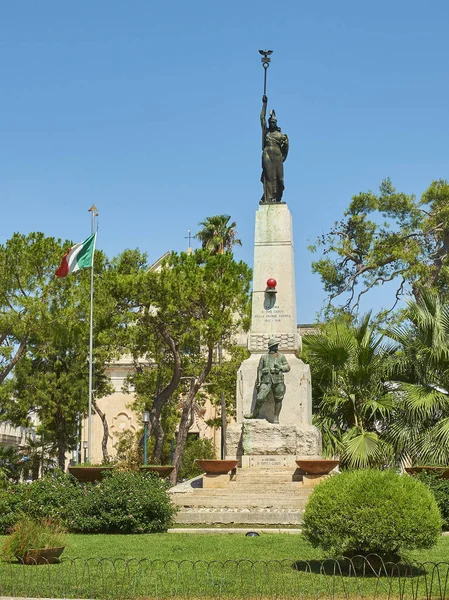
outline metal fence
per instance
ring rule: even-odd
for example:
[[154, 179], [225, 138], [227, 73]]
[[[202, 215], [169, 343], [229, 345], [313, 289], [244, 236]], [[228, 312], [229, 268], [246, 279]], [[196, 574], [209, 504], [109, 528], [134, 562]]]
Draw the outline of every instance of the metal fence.
[[206, 561], [163, 561], [144, 559], [63, 559], [57, 564], [30, 565], [17, 562], [0, 562], [0, 596], [39, 598], [76, 598], [107, 599], [182, 598], [199, 599], [206, 598], [249, 599], [287, 598], [310, 599], [378, 599], [449, 599], [448, 587], [449, 563], [388, 563], [376, 556], [339, 560], [330, 559], [321, 561], [293, 560], [252, 561], [248, 560]]

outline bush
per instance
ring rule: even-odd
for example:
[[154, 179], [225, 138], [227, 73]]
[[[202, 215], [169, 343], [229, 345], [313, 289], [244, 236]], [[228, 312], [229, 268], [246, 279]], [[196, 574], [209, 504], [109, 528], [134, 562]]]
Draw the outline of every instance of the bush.
[[66, 522], [70, 519], [74, 508], [80, 503], [84, 496], [82, 487], [75, 478], [60, 471], [53, 471], [42, 478], [31, 483], [18, 485], [18, 495], [20, 510], [25, 514], [35, 519], [45, 519], [49, 520], [56, 519]]
[[193, 439], [195, 440], [188, 439], [183, 455], [180, 469], [178, 475], [178, 480], [189, 479], [200, 475], [204, 472], [195, 464], [195, 459], [215, 459], [215, 448], [212, 440], [208, 439]]
[[306, 537], [315, 547], [319, 547], [334, 556], [349, 556], [374, 553], [393, 559], [405, 550], [429, 548], [435, 545], [440, 534], [442, 522], [438, 507], [432, 494], [424, 484], [407, 475], [399, 475], [392, 471], [361, 470], [347, 472], [330, 477], [314, 489], [304, 514], [303, 531]]
[[21, 485], [11, 485], [6, 489], [0, 489], [0, 534], [7, 534], [17, 521], [21, 507], [21, 497], [20, 493]]
[[413, 476], [420, 481], [430, 489], [434, 496], [441, 514], [443, 522], [443, 529], [448, 532], [449, 528], [449, 480], [443, 478], [438, 474], [427, 471], [423, 471]]
[[142, 474], [130, 471], [113, 471], [106, 474], [101, 482], [93, 484], [88, 484], [82, 487], [83, 493], [78, 502], [72, 506], [72, 513], [67, 522], [67, 526], [71, 531], [83, 533], [152, 533], [166, 531], [171, 523], [175, 509], [171, 503], [167, 490], [168, 484], [154, 474]]

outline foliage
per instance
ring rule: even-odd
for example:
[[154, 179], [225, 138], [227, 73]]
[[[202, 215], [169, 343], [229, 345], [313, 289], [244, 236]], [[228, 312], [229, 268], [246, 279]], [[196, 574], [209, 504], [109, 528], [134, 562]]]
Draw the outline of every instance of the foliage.
[[388, 381], [395, 346], [386, 344], [381, 336], [377, 334], [368, 314], [361, 318], [357, 325], [336, 319], [321, 327], [317, 335], [304, 336], [304, 351], [302, 357], [310, 363], [313, 376], [314, 423], [321, 431], [323, 438], [323, 451], [326, 456], [340, 455], [343, 466], [358, 467], [387, 464], [393, 459], [393, 447], [384, 440], [384, 433], [394, 406], [394, 397]]
[[[227, 416], [234, 417], [236, 408], [235, 403], [235, 396], [237, 373], [243, 361], [249, 357], [250, 353], [246, 348], [231, 343], [223, 348], [223, 357], [221, 361], [217, 361], [211, 370], [207, 391], [209, 399], [215, 406], [220, 406], [221, 400], [221, 395], [223, 395], [225, 401]], [[208, 425], [212, 426], [219, 427], [221, 423], [221, 417], [213, 421], [208, 421]]]
[[23, 513], [35, 519], [61, 520], [62, 522], [67, 523], [71, 517], [73, 508], [81, 502], [84, 496], [83, 490], [75, 478], [60, 471], [53, 471], [43, 477], [28, 484], [22, 484], [17, 487], [18, 503], [17, 508]]
[[80, 500], [72, 505], [72, 513], [67, 525], [71, 531], [82, 533], [152, 533], [166, 531], [170, 524], [175, 511], [167, 492], [167, 484], [155, 474], [142, 474], [131, 471], [115, 471], [107, 473], [100, 483], [83, 485], [83, 494]]
[[143, 474], [133, 471], [121, 471], [115, 470], [106, 474], [102, 482], [91, 484], [82, 484], [72, 476], [57, 472], [28, 484], [18, 484], [5, 491], [0, 491], [0, 533], [5, 533], [24, 515], [37, 521], [61, 522], [69, 531], [100, 533], [149, 533], [165, 531], [170, 524], [175, 510], [171, 504], [167, 491], [167, 483], [153, 474]]
[[16, 557], [24, 558], [28, 551], [34, 549], [57, 548], [65, 545], [65, 530], [58, 522], [45, 520], [44, 519], [36, 520], [28, 516], [22, 516], [12, 529], [11, 534], [5, 541], [2, 548], [2, 555], [10, 558]]
[[216, 216], [207, 217], [204, 221], [199, 223], [203, 228], [194, 236], [202, 242], [202, 249], [214, 254], [218, 253], [231, 252], [234, 245], [242, 245], [241, 240], [236, 237], [237, 231], [235, 230], [236, 222], [229, 223], [231, 217], [228, 215], [214, 215]]
[[20, 478], [21, 464], [21, 457], [17, 448], [10, 446], [0, 446], [0, 487], [5, 487], [9, 479], [16, 481]]
[[62, 256], [65, 245], [61, 241], [46, 237], [41, 233], [31, 233], [27, 236], [16, 233], [8, 241], [0, 245], [0, 384], [8, 384], [7, 378], [27, 348], [30, 337], [39, 332], [42, 326], [41, 320], [49, 305], [49, 298], [56, 285], [53, 277], [55, 266]]
[[180, 480], [189, 479], [201, 475], [202, 471], [195, 463], [196, 459], [216, 459], [214, 445], [212, 440], [206, 439], [188, 439], [183, 453], [181, 465], [178, 476]]
[[303, 531], [307, 539], [315, 546], [334, 556], [376, 553], [385, 557], [393, 557], [407, 550], [430, 548], [436, 544], [441, 531], [441, 517], [433, 495], [424, 484], [407, 475], [399, 475], [392, 471], [360, 470], [343, 473], [330, 477], [315, 488], [304, 512]]
[[143, 464], [143, 452], [139, 442], [141, 438], [141, 433], [129, 429], [116, 434], [116, 441], [114, 445], [116, 452], [114, 462], [120, 470], [136, 470], [139, 466]]
[[17, 521], [21, 508], [21, 498], [20, 491], [25, 484], [11, 484], [6, 488], [0, 490], [0, 535], [7, 534]]
[[[137, 398], [134, 408], [146, 409], [150, 411], [149, 435], [155, 436], [154, 453], [155, 462], [161, 461], [164, 432], [161, 425], [163, 416], [170, 419], [170, 434], [174, 432], [176, 423], [172, 420], [173, 408], [181, 407], [180, 422], [175, 450], [173, 480], [177, 477], [186, 437], [194, 418], [195, 408], [205, 398], [198, 394], [205, 384], [213, 365], [216, 348], [219, 343], [227, 345], [247, 320], [251, 271], [244, 263], [235, 261], [230, 253], [212, 255], [199, 249], [190, 255], [172, 253], [163, 263], [160, 271], [148, 271], [128, 280], [129, 287], [120, 293], [128, 298], [130, 309], [135, 311], [135, 327], [129, 328], [129, 349], [136, 362], [136, 372], [129, 381], [135, 387]], [[146, 362], [148, 368], [142, 368], [142, 359]]]
[[449, 480], [442, 477], [438, 474], [427, 471], [423, 471], [414, 475], [413, 476], [424, 484], [430, 489], [434, 496], [440, 511], [443, 522], [443, 529], [447, 532], [449, 529]]
[[[4, 360], [3, 375], [12, 372], [14, 377], [6, 380], [0, 389], [3, 411], [2, 418], [18, 426], [32, 426], [32, 417], [37, 416], [47, 439], [51, 439], [56, 449], [60, 468], [64, 467], [66, 451], [74, 447], [77, 436], [79, 416], [87, 411], [88, 380], [86, 367], [89, 349], [90, 269], [83, 269], [69, 277], [58, 279], [54, 277], [54, 272], [70, 242], [64, 242], [36, 233], [26, 236], [15, 234], [0, 250], [0, 263], [5, 270], [0, 297], [0, 338]], [[102, 276], [109, 266], [103, 254], [97, 251], [95, 255], [96, 295], [94, 356], [95, 392], [100, 397], [110, 390], [104, 375], [104, 362], [113, 355], [113, 347], [104, 332], [117, 324], [116, 311], [112, 310], [111, 300], [106, 288], [107, 278]]]
[[445, 465], [449, 464], [449, 307], [444, 299], [434, 290], [423, 290], [417, 300], [409, 302], [404, 314], [405, 320], [401, 325], [389, 328], [386, 333], [401, 346], [396, 358], [396, 385], [398, 401], [395, 407], [393, 422], [388, 432], [389, 437], [404, 459], [411, 460], [414, 465], [436, 464]]
[[396, 191], [390, 180], [386, 179], [381, 183], [379, 195], [366, 191], [353, 196], [343, 219], [335, 224], [327, 234], [321, 236], [311, 250], [322, 249], [323, 257], [313, 263], [313, 271], [320, 274], [323, 284], [331, 302], [341, 297], [346, 308], [355, 310], [358, 306], [362, 296], [374, 287], [392, 281], [396, 287], [396, 303], [403, 293], [413, 293], [416, 299], [422, 287], [435, 287], [442, 293], [448, 292], [449, 276], [448, 260], [449, 242], [449, 183], [443, 180], [433, 181], [419, 201], [414, 196]]

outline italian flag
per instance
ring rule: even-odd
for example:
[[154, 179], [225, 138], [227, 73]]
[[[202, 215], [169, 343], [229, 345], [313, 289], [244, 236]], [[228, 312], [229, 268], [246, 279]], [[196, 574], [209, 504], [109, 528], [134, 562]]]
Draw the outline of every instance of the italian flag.
[[58, 277], [64, 277], [83, 268], [89, 268], [93, 266], [93, 259], [95, 247], [96, 235], [95, 233], [81, 243], [79, 243], [70, 248], [66, 254], [62, 257], [61, 264], [54, 274]]

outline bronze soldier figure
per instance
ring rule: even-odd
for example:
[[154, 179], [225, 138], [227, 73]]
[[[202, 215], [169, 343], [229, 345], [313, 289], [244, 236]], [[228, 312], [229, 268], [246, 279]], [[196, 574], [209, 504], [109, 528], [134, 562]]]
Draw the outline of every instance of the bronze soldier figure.
[[270, 339], [268, 343], [268, 354], [262, 356], [259, 362], [257, 381], [256, 385], [257, 391], [256, 403], [253, 412], [249, 415], [245, 415], [245, 418], [256, 419], [267, 397], [271, 391], [273, 394], [275, 405], [273, 423], [278, 424], [280, 411], [282, 407], [282, 402], [285, 394], [284, 373], [289, 372], [291, 368], [285, 356], [278, 352], [279, 342], [274, 339]]

